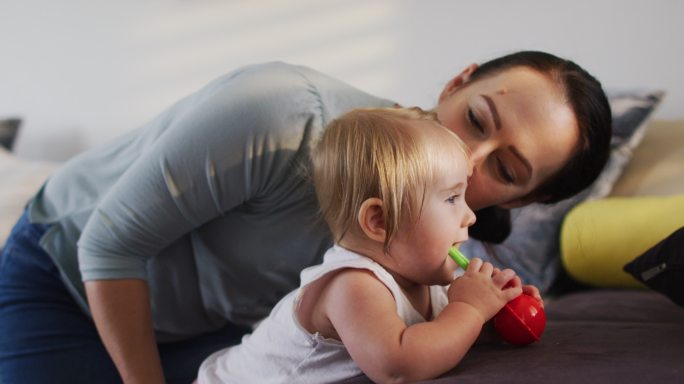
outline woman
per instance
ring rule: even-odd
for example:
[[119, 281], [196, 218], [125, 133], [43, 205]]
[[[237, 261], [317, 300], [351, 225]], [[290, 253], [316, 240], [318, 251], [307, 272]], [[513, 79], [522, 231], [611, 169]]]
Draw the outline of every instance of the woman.
[[[297, 286], [300, 270], [317, 262], [332, 242], [327, 228], [315, 219], [318, 207], [306, 170], [310, 148], [330, 119], [356, 107], [387, 107], [396, 103], [369, 95], [311, 69], [276, 63], [245, 67], [218, 79], [172, 106], [152, 121], [105, 147], [93, 149], [71, 160], [44, 185], [14, 229], [3, 251], [0, 274], [0, 379], [4, 382], [116, 382], [122, 378], [127, 382], [183, 382], [192, 379], [201, 360], [211, 352], [234, 343], [284, 295]], [[446, 84], [435, 111], [443, 124], [459, 135], [472, 151], [474, 169], [465, 199], [478, 216], [474, 235], [483, 240], [502, 240], [507, 234], [505, 209], [536, 201], [551, 202], [573, 195], [591, 183], [606, 162], [611, 131], [610, 108], [599, 82], [573, 63], [542, 52], [520, 52], [480, 65], [471, 65]]]

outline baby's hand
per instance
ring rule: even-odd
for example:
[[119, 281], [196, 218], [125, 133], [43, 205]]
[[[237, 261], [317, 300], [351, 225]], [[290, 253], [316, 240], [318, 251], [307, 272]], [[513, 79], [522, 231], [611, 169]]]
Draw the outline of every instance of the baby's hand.
[[[540, 292], [538, 288], [532, 285], [523, 285], [519, 277], [516, 276], [508, 282], [505, 288], [512, 287], [522, 287], [522, 293], [531, 296], [536, 299], [540, 302], [543, 309], [543, 300], [541, 296]], [[494, 268], [494, 275], [502, 272], [498, 268]]]
[[520, 280], [512, 269], [506, 269], [502, 271], [496, 270], [490, 262], [484, 262], [478, 258], [471, 259], [468, 267], [464, 275], [456, 279], [451, 285], [448, 291], [449, 302], [463, 302], [469, 304], [479, 311], [485, 321], [490, 319], [508, 302], [522, 293], [522, 289]]
[[543, 300], [540, 293], [539, 289], [532, 285], [522, 285], [522, 292], [535, 298], [540, 301], [542, 308], [544, 307]]

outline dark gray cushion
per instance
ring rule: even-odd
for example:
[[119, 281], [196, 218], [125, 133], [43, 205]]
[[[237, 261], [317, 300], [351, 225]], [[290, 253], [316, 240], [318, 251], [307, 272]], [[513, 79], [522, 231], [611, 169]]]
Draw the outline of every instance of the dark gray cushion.
[[[547, 326], [540, 342], [522, 347], [515, 347], [499, 341], [494, 341], [474, 346], [457, 367], [443, 376], [427, 383], [561, 383], [580, 383], [584, 384], [601, 383], [684, 383], [684, 310], [656, 292], [645, 290], [590, 290], [566, 295], [546, 304]], [[366, 377], [357, 377], [344, 383], [371, 383]]]

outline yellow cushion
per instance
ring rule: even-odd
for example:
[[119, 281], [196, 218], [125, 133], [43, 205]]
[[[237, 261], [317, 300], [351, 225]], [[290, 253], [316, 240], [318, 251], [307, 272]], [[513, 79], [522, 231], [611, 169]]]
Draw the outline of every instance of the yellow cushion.
[[650, 197], [613, 197], [581, 203], [568, 213], [563, 223], [560, 236], [561, 256], [564, 267], [573, 278], [584, 284], [600, 287], [642, 287], [640, 283], [622, 269], [624, 265], [638, 256], [684, 225], [684, 195]]

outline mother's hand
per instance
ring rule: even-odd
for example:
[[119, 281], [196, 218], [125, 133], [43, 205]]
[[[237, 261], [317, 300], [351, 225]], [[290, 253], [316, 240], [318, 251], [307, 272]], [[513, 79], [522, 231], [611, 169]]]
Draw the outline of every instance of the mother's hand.
[[124, 382], [128, 384], [160, 384], [164, 382], [163, 372], [154, 336], [149, 298], [149, 289], [146, 282], [142, 280], [132, 279], [128, 280], [93, 280], [85, 283], [87, 297], [94, 321], [101, 338], [108, 352], [115, 364]]

